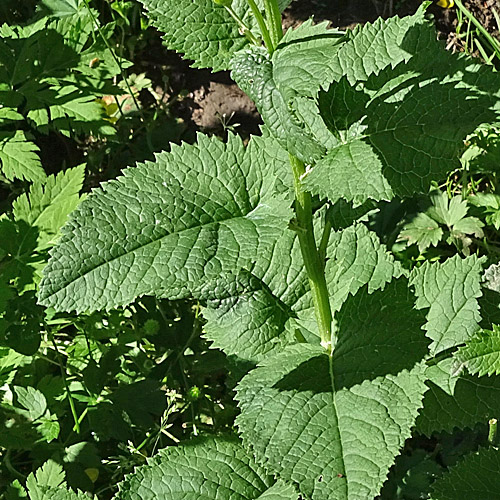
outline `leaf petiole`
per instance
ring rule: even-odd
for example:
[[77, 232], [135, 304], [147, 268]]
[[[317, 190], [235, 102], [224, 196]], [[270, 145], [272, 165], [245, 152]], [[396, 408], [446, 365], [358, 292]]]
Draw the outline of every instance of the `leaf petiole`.
[[252, 33], [250, 29], [237, 13], [233, 10], [232, 6], [224, 6], [226, 10], [236, 22], [238, 24], [241, 34], [247, 38], [250, 42], [258, 46], [261, 46], [261, 41]]
[[269, 54], [273, 53], [275, 48], [265, 21], [263, 16], [255, 1], [256, 0], [246, 0], [259, 26], [260, 31]]
[[281, 13], [278, 5], [277, 0], [264, 0], [264, 3], [266, 15], [266, 20], [270, 30], [270, 35], [272, 39], [273, 45], [273, 51], [277, 47], [279, 43], [283, 36], [283, 32], [282, 23]]

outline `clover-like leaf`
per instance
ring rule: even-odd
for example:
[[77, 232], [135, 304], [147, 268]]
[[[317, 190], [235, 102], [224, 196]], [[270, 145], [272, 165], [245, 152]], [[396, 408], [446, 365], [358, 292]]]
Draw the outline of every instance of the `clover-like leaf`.
[[46, 176], [41, 164], [38, 154], [39, 148], [32, 142], [28, 140], [25, 133], [18, 129], [15, 133], [5, 132], [0, 132], [0, 170], [5, 177], [11, 181], [15, 179], [34, 181], [40, 181], [44, 180]]
[[[54, 240], [65, 221], [69, 213], [73, 211], [81, 200], [79, 193], [82, 187], [85, 171], [85, 165], [61, 172], [56, 176], [49, 176], [45, 182], [34, 183], [31, 187], [29, 193], [20, 195], [13, 203], [13, 214], [16, 222], [24, 221], [30, 227], [32, 232], [36, 231], [37, 243], [37, 248], [41, 249], [46, 247]], [[25, 229], [22, 242], [18, 246], [23, 248], [23, 243], [29, 236], [29, 230]]]

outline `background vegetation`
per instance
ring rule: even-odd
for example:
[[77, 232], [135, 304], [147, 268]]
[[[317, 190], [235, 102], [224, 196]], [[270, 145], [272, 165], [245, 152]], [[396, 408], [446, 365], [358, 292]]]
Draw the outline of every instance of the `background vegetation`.
[[[49, 459], [64, 466], [68, 486], [96, 494], [100, 500], [112, 497], [116, 483], [157, 451], [208, 431], [215, 433], [232, 428], [237, 411], [232, 391], [241, 374], [219, 350], [212, 349], [204, 337], [199, 303], [162, 301], [146, 297], [123, 309], [90, 314], [57, 314], [38, 305], [35, 296], [41, 273], [66, 217], [92, 187], [104, 180], [116, 177], [122, 168], [153, 157], [153, 151], [168, 150], [170, 143], [193, 142], [197, 129], [224, 136], [229, 129], [247, 138], [261, 123], [252, 103], [233, 85], [228, 75], [196, 71], [162, 47], [160, 36], [149, 24], [136, 0], [4, 0], [0, 6], [0, 491], [6, 499], [20, 498], [28, 476]], [[477, 130], [465, 142], [460, 166], [424, 197], [388, 203], [377, 217], [367, 216], [371, 226], [407, 269], [458, 254], [486, 256], [491, 265], [498, 263], [500, 250], [500, 126], [492, 123]], [[380, 498], [405, 499], [427, 498], [430, 484], [441, 471], [488, 439], [487, 425], [470, 431], [412, 438], [394, 467]], [[496, 67], [500, 64], [499, 19], [493, 2], [440, 2], [432, 7], [441, 36], [450, 50], [465, 51]], [[294, 25], [314, 14], [344, 28], [373, 18], [414, 12], [420, 2], [364, 1], [339, 3], [295, 1], [285, 14], [285, 24]], [[337, 215], [342, 215], [342, 205], [336, 205]]]

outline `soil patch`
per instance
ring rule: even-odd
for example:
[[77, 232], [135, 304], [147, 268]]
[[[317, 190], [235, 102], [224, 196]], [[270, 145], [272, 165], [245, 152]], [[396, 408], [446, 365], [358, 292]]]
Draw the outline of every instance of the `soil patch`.
[[[232, 81], [228, 72], [212, 73], [208, 70], [191, 69], [189, 63], [173, 52], [168, 52], [166, 57], [158, 37], [158, 51], [150, 47], [142, 62], [151, 74], [151, 68], [159, 77], [158, 81], [168, 74], [168, 91], [165, 98], [172, 101], [173, 112], [184, 120], [190, 132], [201, 131], [212, 133], [222, 133], [225, 129], [233, 127], [244, 136], [258, 132], [261, 119], [253, 103]], [[421, 0], [295, 0], [284, 13], [284, 26], [288, 28], [297, 26], [312, 16], [317, 23], [328, 19], [330, 26], [345, 29], [353, 28], [355, 25], [373, 21], [378, 17], [388, 18], [394, 15], [404, 16], [413, 14], [421, 4]], [[456, 8], [443, 9], [434, 2], [427, 11], [434, 17], [439, 37], [445, 41], [448, 49], [455, 51], [464, 51], [463, 40], [456, 36], [457, 22]], [[495, 8], [500, 14], [500, 0], [464, 0], [464, 4], [477, 18], [489, 32], [498, 37], [498, 28], [492, 9]]]

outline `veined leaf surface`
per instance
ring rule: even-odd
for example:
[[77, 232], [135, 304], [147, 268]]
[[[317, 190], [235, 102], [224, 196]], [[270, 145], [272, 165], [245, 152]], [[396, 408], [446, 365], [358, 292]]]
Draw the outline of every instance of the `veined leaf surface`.
[[473, 256], [463, 259], [457, 255], [443, 263], [426, 263], [412, 272], [411, 282], [415, 287], [417, 298], [416, 307], [428, 309], [427, 320], [425, 327], [427, 336], [433, 340], [430, 349], [433, 355], [455, 346], [469, 339], [477, 329], [480, 319], [478, 299], [481, 295], [480, 280], [483, 260]]
[[263, 171], [247, 152], [240, 139], [231, 135], [227, 143], [200, 135], [196, 145], [173, 146], [171, 152], [158, 154], [155, 161], [125, 170], [122, 178], [104, 184], [81, 204], [63, 230], [63, 235], [45, 270], [39, 297], [41, 302], [60, 310], [93, 310], [127, 304], [142, 294], [155, 294], [161, 297], [177, 298], [203, 294], [209, 284], [241, 269], [249, 267], [256, 255], [266, 258], [285, 229], [292, 214], [288, 202], [274, 196], [272, 167]]
[[[242, 414], [236, 419], [244, 441], [254, 452], [258, 461], [282, 478], [298, 483], [302, 493], [315, 499], [367, 499], [376, 496], [399, 449], [410, 434], [426, 389], [422, 359], [427, 351], [427, 340], [418, 330], [424, 319], [421, 313], [413, 309], [413, 297], [408, 288], [408, 281], [404, 278], [391, 283], [386, 291], [368, 294], [366, 287], [346, 301], [338, 316], [338, 343], [331, 358], [322, 347], [305, 344], [290, 345], [281, 353], [267, 358], [238, 384], [237, 394]], [[383, 319], [394, 318], [393, 322], [373, 321], [385, 307], [390, 309]], [[367, 339], [376, 339], [370, 344]]]
[[[394, 68], [389, 66], [380, 72], [369, 77], [366, 82], [351, 82], [346, 74], [324, 91], [320, 92], [318, 100], [319, 113], [332, 135], [327, 155], [321, 159], [304, 179], [304, 184], [311, 192], [335, 201], [340, 198], [359, 204], [364, 203], [367, 199], [390, 200], [396, 195], [400, 197], [427, 192], [432, 181], [441, 179], [458, 166], [464, 138], [482, 123], [498, 120], [498, 95], [494, 94], [500, 85], [500, 77], [495, 85], [492, 81], [493, 75], [483, 68], [476, 70], [476, 79], [463, 81], [463, 74], [471, 71], [472, 63], [437, 47], [435, 58], [430, 63], [428, 57], [418, 55]], [[313, 136], [318, 126], [312, 122], [310, 129]]]
[[159, 499], [184, 500], [297, 500], [298, 496], [293, 487], [280, 481], [276, 483], [253, 459], [245, 450], [236, 437], [220, 437], [218, 438], [198, 439], [178, 447], [172, 447], [159, 453], [147, 465], [139, 467], [120, 484], [115, 500], [155, 500]]
[[314, 97], [321, 87], [328, 88], [332, 81], [339, 81], [344, 74], [351, 83], [367, 80], [370, 75], [377, 74], [388, 66], [394, 66], [403, 61], [407, 61], [420, 52], [437, 45], [435, 32], [431, 25], [424, 20], [425, 7], [422, 6], [415, 15], [402, 18], [395, 17], [385, 20], [379, 18], [372, 24], [359, 25], [351, 32], [342, 37], [334, 30], [327, 30], [324, 25], [312, 26], [306, 23], [294, 30], [289, 30], [272, 58], [276, 83], [283, 91], [287, 89], [292, 90], [300, 95]]
[[500, 327], [494, 324], [492, 331], [483, 330], [466, 342], [465, 346], [459, 348], [454, 357], [458, 364], [466, 367], [469, 373], [481, 376], [494, 374], [500, 376]]
[[[226, 70], [230, 68], [230, 61], [233, 55], [248, 44], [247, 39], [239, 33], [238, 25], [225, 8], [217, 4], [212, 0], [141, 0], [154, 26], [164, 33], [164, 40], [168, 47], [179, 52], [189, 59], [194, 61], [193, 67], [206, 68], [211, 68], [215, 71]], [[251, 15], [246, 0], [233, 0], [232, 7], [239, 17], [246, 23], [249, 28], [255, 28], [255, 22]], [[279, 4], [281, 11], [285, 9], [292, 0], [279, 0]], [[257, 4], [262, 7], [262, 0], [257, 0]]]
[[432, 500], [497, 500], [500, 489], [500, 453], [498, 449], [493, 447], [488, 449], [484, 448], [475, 453], [471, 453], [435, 481], [432, 486]]

